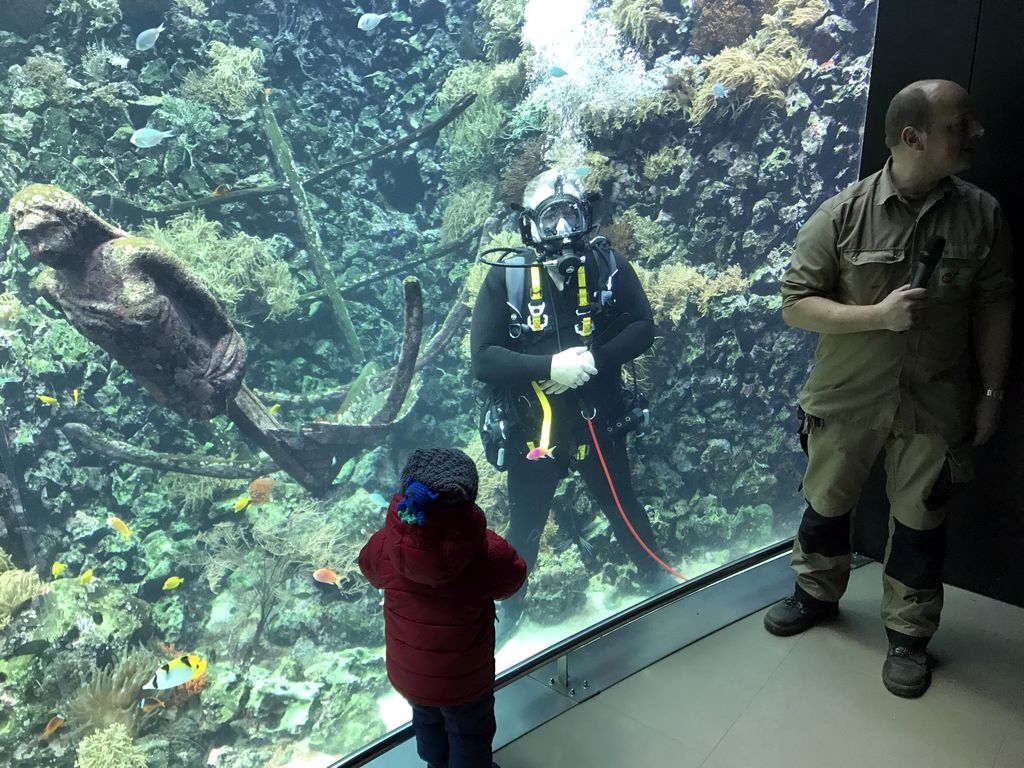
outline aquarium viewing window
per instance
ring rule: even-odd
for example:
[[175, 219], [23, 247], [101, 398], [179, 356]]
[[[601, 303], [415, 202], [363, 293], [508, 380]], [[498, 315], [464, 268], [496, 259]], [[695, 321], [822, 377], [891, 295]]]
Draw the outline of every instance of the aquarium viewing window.
[[[498, 607], [496, 671], [518, 670], [575, 635], [707, 574], [741, 574], [749, 558], [793, 536], [803, 509], [794, 404], [813, 357], [812, 337], [781, 322], [779, 288], [797, 232], [819, 205], [857, 177], [873, 43], [876, 4], [859, 0], [391, 0], [359, 5], [343, 0], [17, 0], [0, 6], [0, 417], [0, 750], [5, 768], [315, 768], [326, 768], [408, 722], [411, 710], [385, 674], [383, 595], [364, 578], [357, 557], [408, 482], [401, 471], [414, 448], [439, 447], [464, 450], [479, 470], [475, 504], [529, 563], [528, 587]], [[499, 265], [508, 255], [550, 262], [551, 270]], [[596, 371], [566, 357], [552, 368], [547, 358], [578, 346]], [[529, 355], [546, 357], [534, 375], [520, 373]]]

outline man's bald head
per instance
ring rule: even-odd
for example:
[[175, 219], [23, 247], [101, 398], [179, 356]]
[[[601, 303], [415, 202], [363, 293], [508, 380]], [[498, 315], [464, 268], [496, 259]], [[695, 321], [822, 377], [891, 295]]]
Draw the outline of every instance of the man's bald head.
[[931, 131], [937, 107], [953, 100], [966, 96], [966, 91], [959, 85], [951, 81], [938, 79], [930, 79], [917, 81], [906, 86], [893, 97], [887, 109], [885, 120], [885, 138], [887, 147], [891, 149], [900, 145], [904, 128], [911, 127], [924, 132]]

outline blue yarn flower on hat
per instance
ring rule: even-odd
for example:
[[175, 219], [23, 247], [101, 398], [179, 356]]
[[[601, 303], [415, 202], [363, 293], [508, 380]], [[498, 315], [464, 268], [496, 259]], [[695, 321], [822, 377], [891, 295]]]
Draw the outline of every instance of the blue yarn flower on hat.
[[426, 509], [438, 498], [438, 494], [423, 484], [410, 478], [407, 480], [404, 498], [395, 506], [400, 518], [404, 522], [424, 526]]

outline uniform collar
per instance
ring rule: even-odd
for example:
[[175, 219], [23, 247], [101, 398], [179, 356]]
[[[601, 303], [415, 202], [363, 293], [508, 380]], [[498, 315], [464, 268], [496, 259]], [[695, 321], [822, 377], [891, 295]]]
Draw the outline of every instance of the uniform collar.
[[[876, 205], [883, 206], [891, 197], [896, 197], [902, 202], [906, 202], [906, 200], [895, 185], [891, 173], [892, 157], [890, 157], [884, 165], [877, 183], [878, 194], [876, 198]], [[930, 204], [952, 192], [955, 186], [951, 177], [947, 176], [939, 182], [929, 193], [924, 206], [929, 208]]]

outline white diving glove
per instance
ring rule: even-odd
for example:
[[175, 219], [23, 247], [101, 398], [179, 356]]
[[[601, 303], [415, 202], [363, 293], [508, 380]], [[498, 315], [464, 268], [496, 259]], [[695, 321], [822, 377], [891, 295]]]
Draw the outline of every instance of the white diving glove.
[[550, 379], [557, 384], [567, 388], [575, 388], [581, 386], [597, 373], [592, 353], [584, 347], [578, 346], [560, 352], [552, 356], [550, 372]]

